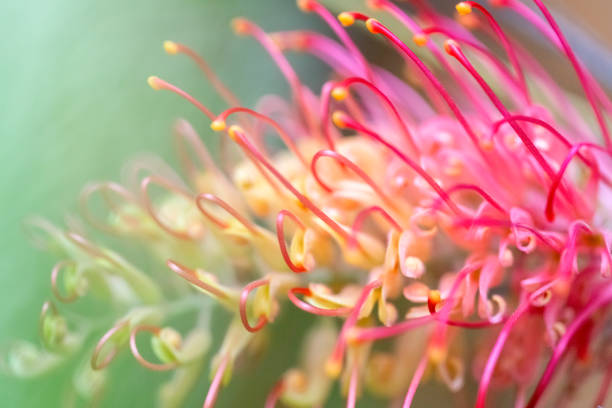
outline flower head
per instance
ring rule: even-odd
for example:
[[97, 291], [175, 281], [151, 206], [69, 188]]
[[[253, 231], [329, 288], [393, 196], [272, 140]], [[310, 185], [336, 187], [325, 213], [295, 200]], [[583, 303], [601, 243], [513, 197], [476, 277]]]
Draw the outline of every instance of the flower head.
[[[9, 353], [6, 364], [15, 375], [30, 376], [52, 368], [88, 347], [88, 338], [100, 334], [84, 370], [92, 379], [82, 395], [99, 398], [106, 368], [124, 348], [146, 369], [176, 373], [159, 391], [159, 404], [164, 407], [179, 406], [201, 373], [210, 343], [208, 296], [224, 308], [229, 324], [222, 343], [210, 361], [210, 385], [203, 407], [212, 407], [222, 389], [231, 379], [238, 360], [263, 346], [262, 335], [284, 309], [293, 308], [319, 317], [304, 339], [289, 339], [303, 348], [302, 358], [272, 385], [266, 408], [279, 401], [290, 407], [320, 406], [338, 380], [350, 408], [364, 391], [410, 404], [422, 381], [435, 381], [456, 393], [472, 372], [478, 382], [475, 406], [506, 397], [494, 391], [507, 388], [516, 393], [517, 406], [537, 406], [553, 381], [578, 381], [576, 373], [612, 372], [607, 325], [612, 298], [609, 209], [600, 193], [610, 190], [610, 139], [607, 121], [612, 103], [575, 55], [542, 1], [534, 0], [543, 18], [516, 0], [494, 2], [518, 14], [566, 57], [576, 73], [595, 118], [596, 128], [526, 48], [506, 34], [487, 7], [469, 0], [456, 4], [462, 26], [421, 2], [415, 2], [417, 20], [389, 0], [369, 1], [370, 6], [400, 21], [412, 34], [400, 37], [383, 22], [359, 12], [344, 11], [336, 18], [316, 0], [299, 0], [300, 10], [317, 15], [329, 25], [337, 39], [302, 30], [268, 34], [251, 21], [239, 18], [231, 23], [236, 34], [252, 37], [267, 52], [291, 88], [291, 98], [266, 97], [253, 109], [242, 106], [236, 94], [217, 77], [202, 57], [183, 44], [167, 40], [163, 47], [169, 55], [184, 54], [196, 63], [229, 107], [216, 114], [191, 94], [156, 76], [148, 77], [150, 88], [173, 92], [200, 110], [222, 142], [223, 165], [217, 164], [192, 126], [180, 119], [174, 130], [184, 175], [152, 157], [139, 158], [127, 167], [125, 183], [106, 182], [86, 186], [80, 200], [82, 215], [93, 227], [145, 247], [162, 269], [149, 274], [100, 244], [76, 224], [64, 230], [38, 218], [28, 224], [37, 243], [57, 253], [59, 261], [50, 273], [54, 301], [45, 302], [39, 323], [44, 349], [20, 342]], [[402, 57], [415, 86], [368, 62], [345, 29], [362, 22], [370, 33], [389, 43]], [[308, 53], [328, 64], [334, 76], [316, 93], [303, 84], [284, 54], [291, 51]], [[63, 309], [77, 308], [87, 299], [109, 305], [109, 315], [88, 324], [62, 316]], [[193, 328], [185, 334], [172, 327], [173, 319], [190, 310], [200, 314]], [[491, 51], [470, 30], [482, 31], [500, 45], [502, 57]], [[603, 402], [610, 381], [604, 381], [597, 402]], [[272, 148], [268, 135], [277, 138], [286, 148]], [[555, 397], [569, 402], [570, 390]], [[145, 337], [149, 336], [149, 352], [142, 352]], [[565, 375], [557, 371], [563, 360]]]

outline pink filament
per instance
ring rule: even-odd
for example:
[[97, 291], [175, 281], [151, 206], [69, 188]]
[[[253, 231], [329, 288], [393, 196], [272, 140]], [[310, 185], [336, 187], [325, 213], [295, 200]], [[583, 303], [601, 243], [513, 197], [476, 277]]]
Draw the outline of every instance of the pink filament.
[[206, 193], [202, 193], [195, 198], [196, 205], [201, 212], [210, 220], [224, 230], [230, 226], [228, 224], [211, 214], [204, 206], [201, 202], [206, 201], [214, 204], [221, 208], [229, 214], [255, 236], [259, 236], [260, 234], [257, 226], [251, 221], [242, 215], [231, 206], [220, 198], [212, 194]]
[[296, 273], [300, 273], [307, 272], [306, 266], [302, 265], [297, 265], [292, 261], [287, 248], [285, 240], [284, 231], [284, 220], [286, 216], [290, 217], [298, 226], [300, 229], [305, 230], [305, 226], [297, 216], [287, 210], [283, 209], [278, 213], [276, 221], [277, 241], [278, 239], [281, 254], [285, 262], [292, 271]]
[[357, 392], [359, 376], [359, 368], [358, 363], [359, 362], [355, 361], [351, 371], [346, 408], [354, 408], [356, 403], [357, 396]]
[[415, 394], [418, 386], [421, 381], [429, 360], [429, 356], [427, 350], [421, 358], [413, 376], [403, 403], [402, 408], [410, 408]]
[[143, 331], [147, 331], [157, 336], [160, 332], [160, 328], [156, 326], [146, 325], [141, 325], [133, 328], [129, 339], [130, 349], [132, 354], [139, 364], [148, 369], [155, 371], [166, 371], [174, 369], [178, 367], [178, 363], [166, 363], [164, 364], [152, 363], [146, 360], [140, 353], [137, 346], [136, 341], [136, 336], [139, 332]]
[[221, 383], [230, 360], [229, 355], [225, 355], [222, 359], [218, 367], [205, 399], [203, 406], [203, 408], [213, 408], [215, 404], [221, 384]]
[[268, 322], [268, 318], [264, 315], [259, 316], [258, 320], [255, 326], [251, 326], [248, 320], [247, 312], [246, 307], [248, 297], [251, 291], [258, 287], [271, 284], [269, 279], [260, 279], [247, 284], [241, 293], [240, 300], [240, 304], [239, 309], [241, 320], [244, 326], [248, 331], [253, 333], [258, 331], [262, 329]]
[[196, 272], [179, 263], [172, 260], [167, 260], [166, 264], [170, 269], [181, 277], [189, 282], [194, 285], [218, 298], [223, 299], [227, 298], [226, 294], [218, 289], [202, 281], [196, 277]]
[[352, 308], [346, 308], [326, 309], [317, 307], [309, 304], [297, 298], [296, 294], [301, 294], [307, 296], [312, 296], [312, 293], [310, 289], [305, 287], [298, 287], [288, 290], [288, 297], [295, 306], [308, 313], [323, 316], [343, 316], [347, 315], [351, 312]]

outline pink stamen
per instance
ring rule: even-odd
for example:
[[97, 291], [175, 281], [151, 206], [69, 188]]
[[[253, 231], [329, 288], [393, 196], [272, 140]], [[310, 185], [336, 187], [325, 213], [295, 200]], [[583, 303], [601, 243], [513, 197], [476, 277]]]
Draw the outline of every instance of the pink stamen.
[[333, 139], [330, 131], [331, 126], [329, 118], [330, 118], [330, 111], [331, 93], [335, 86], [334, 82], [330, 81], [324, 83], [322, 87], [321, 94], [321, 106], [320, 110], [321, 114], [321, 125], [322, 133], [324, 137], [327, 142], [330, 149], [335, 151], [335, 143]]
[[377, 133], [357, 122], [352, 118], [345, 114], [341, 114], [341, 121], [343, 126], [363, 133], [371, 137], [385, 146], [389, 149], [428, 183], [432, 188], [449, 207], [453, 211], [459, 215], [461, 212], [447, 194], [433, 178], [425, 170], [396, 147], [384, 139]]
[[247, 310], [246, 311], [248, 297], [251, 291], [261, 286], [270, 285], [270, 279], [260, 279], [247, 284], [241, 293], [240, 298], [240, 302], [239, 309], [241, 320], [244, 326], [248, 331], [253, 333], [258, 331], [262, 329], [269, 321], [267, 317], [263, 315], [259, 315], [257, 323], [252, 327], [248, 321]]
[[174, 126], [174, 132], [177, 150], [186, 173], [190, 175], [193, 180], [199, 173], [198, 167], [190, 158], [190, 151], [192, 151], [199, 160], [203, 169], [211, 172], [221, 177], [225, 177], [219, 168], [215, 164], [209, 152], [197, 133], [190, 123], [180, 118]]
[[326, 316], [343, 316], [347, 315], [351, 313], [352, 309], [347, 307], [332, 309], [326, 309], [317, 307], [303, 301], [296, 297], [297, 294], [301, 294], [308, 297], [312, 296], [313, 294], [309, 288], [303, 287], [297, 287], [291, 288], [288, 292], [288, 297], [293, 304], [300, 309], [304, 311], [315, 315]]
[[202, 408], [213, 408], [215, 404], [222, 381], [230, 359], [229, 355], [225, 355], [221, 360], [207, 394]]
[[598, 123], [607, 146], [609, 149], [612, 142], [605, 120], [595, 97], [589, 81], [580, 63], [577, 59], [571, 47], [552, 16], [547, 7], [543, 4], [541, 0], [533, 0], [540, 10], [556, 35], [567, 57], [570, 61], [584, 90], [586, 96], [595, 114]]
[[287, 216], [291, 218], [297, 225], [301, 229], [305, 232], [305, 227], [299, 218], [292, 213], [287, 210], [283, 209], [278, 214], [276, 219], [276, 223], [277, 239], [279, 243], [281, 254], [285, 262], [292, 271], [296, 273], [302, 273], [308, 271], [306, 267], [302, 264], [297, 265], [292, 261], [286, 246], [284, 231], [284, 220]]
[[168, 90], [182, 97], [192, 104], [211, 120], [214, 120], [215, 116], [209, 109], [196, 99], [188, 93], [180, 88], [161, 79], [157, 77], [149, 77], [149, 83], [152, 88], [156, 90], [161, 89]]
[[552, 356], [533, 393], [531, 398], [525, 408], [534, 408], [537, 404], [539, 400], [552, 378], [556, 367], [559, 363], [572, 339], [578, 330], [597, 312], [612, 302], [612, 286], [608, 284], [593, 301], [589, 302], [585, 308], [578, 313], [576, 317], [568, 327], [565, 333], [559, 340], [553, 352]]
[[227, 294], [212, 286], [204, 282], [197, 278], [196, 271], [189, 268], [179, 263], [172, 260], [167, 260], [166, 265], [175, 273], [192, 284], [220, 299], [227, 299]]
[[399, 125], [405, 137], [408, 141], [415, 154], [420, 155], [420, 151], [415, 142], [406, 124], [400, 115], [399, 112], [393, 103], [386, 94], [379, 89], [376, 85], [362, 78], [356, 77], [351, 77], [344, 80], [337, 85], [341, 87], [348, 87], [354, 84], [362, 84], [374, 92], [379, 98], [383, 100], [386, 105], [391, 111]]
[[117, 347], [112, 348], [110, 352], [107, 353], [105, 358], [101, 363], [98, 361], [101, 353], [104, 347], [109, 340], [114, 336], [117, 331], [121, 330], [129, 325], [129, 323], [126, 319], [116, 324], [103, 335], [98, 342], [91, 357], [90, 363], [93, 370], [99, 370], [103, 369], [109, 365], [113, 360], [116, 356], [119, 351]]
[[511, 43], [498, 23], [488, 10], [478, 3], [473, 1], [465, 1], [464, 3], [468, 4], [472, 7], [477, 9], [483, 13], [507, 54], [510, 62], [519, 80], [520, 85], [527, 100], [528, 105], [530, 103], [528, 87], [525, 78], [523, 71], [518, 61], [517, 56]]
[[64, 268], [69, 266], [76, 267], [77, 265], [75, 261], [69, 260], [65, 260], [57, 263], [53, 268], [51, 274], [51, 288], [53, 293], [58, 300], [64, 303], [71, 303], [79, 298], [79, 294], [75, 291], [67, 296], [64, 296], [59, 289], [57, 285], [58, 277], [60, 273]]
[[265, 403], [264, 408], [275, 408], [277, 402], [283, 393], [285, 388], [285, 384], [283, 378], [282, 380], [277, 381], [274, 386], [271, 390], [266, 399]]
[[243, 133], [239, 130], [235, 130], [234, 133], [235, 134], [237, 143], [251, 154], [269, 171], [273, 174], [280, 183], [288, 190], [305, 206], [340, 236], [346, 240], [350, 238], [349, 234], [337, 223], [326, 214], [309, 199], [298, 191], [249, 141]]
[[332, 150], [319, 150], [313, 157], [310, 165], [313, 176], [318, 183], [322, 187], [328, 192], [332, 192], [334, 189], [326, 184], [321, 178], [319, 173], [317, 170], [317, 162], [323, 157], [332, 158], [341, 163], [343, 167], [347, 167], [360, 177], [387, 205], [394, 207], [393, 201], [386, 195], [372, 178], [356, 164], [346, 157]]
[[[480, 195], [482, 198], [503, 214], [507, 214], [507, 211], [483, 189], [477, 185], [471, 184], [459, 183], [461, 184], [456, 184], [445, 190], [449, 196], [456, 191], [467, 190], [473, 191]], [[439, 206], [442, 199], [438, 198], [437, 197], [436, 201], [432, 207], [435, 211]]]
[[129, 339], [130, 349], [132, 354], [139, 364], [148, 369], [155, 371], [166, 371], [174, 369], [178, 367], [179, 363], [168, 363], [162, 364], [156, 363], [152, 363], [146, 360], [141, 354], [138, 349], [136, 341], [136, 335], [142, 331], [146, 331], [158, 336], [160, 332], [160, 328], [156, 326], [146, 325], [141, 325], [133, 328]]
[[[210, 67], [203, 57], [202, 57], [196, 52], [190, 48], [182, 44], [174, 42], [164, 43], [166, 47], [166, 51], [172, 54], [177, 53], [183, 53], [193, 60], [198, 66], [204, 74], [207, 79], [218, 93], [226, 102], [229, 106], [236, 106], [241, 105], [239, 100], [219, 78], [216, 74]], [[176, 47], [170, 49], [166, 44], [172, 47]]]
[[350, 242], [351, 245], [356, 245], [357, 243], [358, 232], [359, 232], [366, 218], [375, 212], [379, 213], [397, 232], [402, 232], [402, 228], [399, 224], [387, 211], [382, 208], [378, 206], [371, 206], [360, 211], [355, 218], [351, 230], [351, 236], [352, 238]]
[[[551, 222], [554, 221], [555, 216], [554, 211], [554, 203], [556, 190], [557, 190], [561, 183], [563, 176], [573, 157], [577, 155], [582, 147], [587, 147], [599, 150], [612, 156], [612, 152], [607, 149], [589, 142], [582, 142], [574, 145], [562, 163], [552, 182], [548, 192], [545, 210], [547, 220]], [[596, 168], [592, 169], [596, 171]]]
[[159, 227], [175, 237], [184, 240], [192, 240], [200, 238], [189, 233], [190, 232], [176, 230], [167, 225], [158, 215], [149, 197], [148, 190], [150, 184], [156, 184], [167, 189], [172, 192], [184, 196], [189, 201], [193, 200], [192, 194], [173, 184], [168, 180], [155, 176], [148, 176], [142, 180], [140, 187], [141, 189], [141, 195], [143, 203], [149, 214]]
[[347, 398], [347, 403], [346, 408], [354, 408], [356, 403], [357, 395], [357, 391], [359, 379], [359, 366], [357, 361], [355, 361], [351, 371], [350, 379]]
[[214, 204], [222, 209], [230, 215], [254, 235], [257, 236], [261, 235], [256, 225], [251, 221], [240, 213], [230, 205], [217, 196], [209, 193], [202, 193], [196, 197], [195, 202], [199, 210], [210, 220], [224, 230], [229, 227], [229, 225], [215, 216], [206, 209], [202, 203], [204, 201]]
[[234, 107], [224, 111], [218, 116], [217, 120], [225, 121], [231, 115], [239, 112], [246, 113], [255, 118], [267, 123], [275, 129], [279, 135], [281, 139], [292, 153], [296, 156], [305, 167], [308, 167], [307, 161], [297, 147], [291, 138], [278, 123], [271, 118], [265, 115], [248, 108], [242, 107]]
[[414, 396], [423, 376], [429, 360], [429, 356], [427, 350], [421, 358], [413, 376], [403, 403], [402, 408], [409, 408], [411, 407]]

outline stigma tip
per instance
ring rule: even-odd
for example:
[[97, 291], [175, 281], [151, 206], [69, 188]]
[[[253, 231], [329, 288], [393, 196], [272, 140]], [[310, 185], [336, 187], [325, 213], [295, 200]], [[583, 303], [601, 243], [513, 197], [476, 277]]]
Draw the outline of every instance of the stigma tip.
[[178, 53], [178, 46], [175, 42], [171, 41], [164, 41], [163, 45], [165, 52], [171, 55], [174, 55]]
[[150, 76], [147, 78], [147, 82], [150, 87], [155, 90], [157, 90], [161, 89], [161, 88], [158, 81], [159, 81], [159, 78], [156, 76]]
[[346, 123], [344, 119], [345, 115], [343, 112], [339, 111], [335, 111], [332, 115], [332, 121], [337, 127], [342, 129], [346, 127]]
[[337, 17], [340, 22], [343, 26], [348, 27], [353, 25], [355, 21], [355, 18], [350, 13], [346, 12], [342, 12]]
[[456, 4], [456, 9], [460, 16], [461, 15], [466, 15], [470, 14], [472, 10], [472, 6], [467, 2], [460, 2]]
[[428, 40], [428, 36], [422, 33], [418, 33], [413, 36], [413, 40], [416, 45], [420, 47], [425, 46]]
[[214, 131], [222, 131], [226, 129], [226, 123], [224, 120], [220, 119], [215, 119], [217, 120], [212, 121], [210, 125], [210, 128]]
[[331, 95], [335, 100], [340, 101], [344, 100], [347, 96], [348, 92], [346, 88], [341, 86], [337, 86], [339, 87], [335, 87], [331, 92]]

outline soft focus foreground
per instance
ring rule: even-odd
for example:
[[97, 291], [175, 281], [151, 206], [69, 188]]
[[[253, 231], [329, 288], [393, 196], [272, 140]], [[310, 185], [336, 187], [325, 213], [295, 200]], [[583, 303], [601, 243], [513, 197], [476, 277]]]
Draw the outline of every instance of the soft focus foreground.
[[[108, 367], [122, 350], [129, 350], [137, 362], [150, 370], [175, 372], [159, 390], [159, 406], [180, 406], [203, 372], [210, 373], [210, 389], [201, 392], [204, 407], [211, 407], [233, 376], [254, 376], [259, 358], [274, 358], [269, 331], [285, 310], [298, 307], [304, 335], [284, 334], [284, 341], [302, 349], [300, 359], [286, 363], [287, 372], [270, 385], [266, 406], [324, 407], [333, 385], [338, 384], [349, 408], [364, 394], [382, 397], [395, 406], [410, 406], [421, 384], [434, 383], [454, 394], [457, 405], [498, 406], [511, 395], [518, 407], [572, 402], [593, 375], [600, 379], [587, 404], [604, 402], [612, 376], [608, 321], [612, 294], [608, 223], [610, 140], [607, 120], [612, 104], [572, 51], [543, 3], [533, 0], [539, 14], [515, 0], [496, 0], [492, 5], [511, 9], [563, 54], [576, 73], [590, 111], [579, 110], [524, 46], [509, 38], [486, 7], [474, 2], [459, 2], [455, 20], [443, 16], [423, 2], [414, 2], [415, 15], [408, 15], [389, 0], [372, 0], [369, 5], [405, 26], [400, 36], [365, 14], [347, 11], [336, 17], [315, 1], [303, 0], [297, 5], [328, 23], [335, 39], [309, 31], [266, 33], [253, 22], [240, 18], [232, 22], [235, 33], [250, 37], [266, 50], [291, 88], [291, 100], [267, 95], [252, 110], [243, 106], [231, 87], [222, 83], [193, 49], [170, 40], [163, 44], [167, 54], [187, 56], [198, 66], [230, 108], [215, 114], [187, 92], [156, 76], [147, 80], [153, 89], [174, 92], [201, 111], [221, 140], [218, 160], [213, 159], [193, 127], [185, 120], [176, 121], [174, 135], [182, 166], [181, 175], [156, 157], [140, 157], [125, 167], [123, 183], [107, 182], [86, 185], [79, 200], [83, 223], [74, 217], [62, 228], [36, 217], [26, 222], [33, 241], [59, 257], [50, 277], [53, 299], [44, 302], [39, 324], [43, 347], [17, 341], [9, 350], [3, 365], [15, 375], [28, 377], [54, 369], [68, 359], [81, 359], [72, 398], [94, 403], [104, 396]], [[369, 63], [342, 26], [360, 25], [393, 46], [405, 61], [404, 79]], [[335, 74], [316, 94], [303, 85], [283, 52], [308, 53], [328, 64]], [[166, 270], [148, 274], [126, 259], [119, 243], [114, 250], [99, 244], [86, 225], [147, 249], [151, 258], [166, 264]], [[226, 331], [220, 347], [211, 351], [210, 319], [214, 309], [210, 297], [225, 309]], [[172, 323], [185, 314], [193, 314], [193, 326], [177, 330]], [[90, 347], [84, 347], [101, 326], [107, 331]], [[485, 36], [498, 52], [490, 51], [471, 31]], [[87, 312], [101, 303], [107, 306], [104, 314]], [[476, 390], [465, 385], [475, 377]]]

